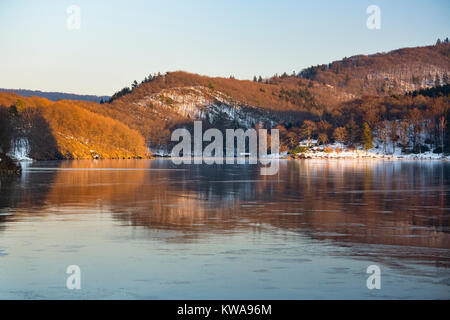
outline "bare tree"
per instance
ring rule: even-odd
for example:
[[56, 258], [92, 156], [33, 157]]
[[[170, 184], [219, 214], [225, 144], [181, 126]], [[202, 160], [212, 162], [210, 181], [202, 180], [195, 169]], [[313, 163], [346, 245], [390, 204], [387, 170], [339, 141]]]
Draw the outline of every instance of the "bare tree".
[[301, 128], [301, 134], [302, 138], [306, 138], [308, 141], [308, 146], [310, 145], [310, 141], [312, 136], [317, 130], [317, 128], [316, 123], [310, 120], [305, 120]]
[[400, 138], [399, 135], [399, 125], [397, 121], [391, 121], [390, 124], [389, 137], [392, 143], [392, 152], [395, 153], [396, 145]]
[[384, 120], [378, 125], [377, 136], [378, 140], [382, 142], [383, 146], [383, 150], [386, 155], [386, 148], [390, 131], [389, 122], [390, 121]]
[[447, 123], [447, 122], [444, 116], [441, 116], [439, 120], [440, 131], [441, 139], [441, 150], [442, 156], [444, 153], [444, 142], [445, 130]]
[[337, 142], [341, 143], [342, 145], [347, 139], [347, 130], [343, 127], [339, 127], [335, 129], [333, 133], [333, 139]]

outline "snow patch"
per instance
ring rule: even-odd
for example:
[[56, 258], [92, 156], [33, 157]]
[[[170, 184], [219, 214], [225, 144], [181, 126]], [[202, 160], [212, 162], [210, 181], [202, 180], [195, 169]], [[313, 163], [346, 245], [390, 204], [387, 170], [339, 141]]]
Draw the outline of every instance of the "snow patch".
[[6, 154], [10, 157], [18, 161], [32, 161], [32, 160], [29, 156], [30, 151], [30, 147], [29, 142], [27, 138], [16, 138], [18, 139], [13, 139], [11, 142], [11, 150]]

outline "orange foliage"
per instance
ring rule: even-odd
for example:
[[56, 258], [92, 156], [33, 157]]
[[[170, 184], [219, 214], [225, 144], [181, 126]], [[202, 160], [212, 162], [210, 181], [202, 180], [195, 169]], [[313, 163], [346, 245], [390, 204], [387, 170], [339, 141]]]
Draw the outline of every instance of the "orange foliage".
[[33, 97], [27, 98], [8, 93], [0, 93], [0, 105], [6, 107], [16, 105], [20, 116], [15, 125], [18, 129], [16, 135], [27, 137], [30, 141], [32, 157], [36, 159], [53, 159], [57, 158], [70, 159], [115, 158], [135, 158], [146, 157], [147, 152], [144, 139], [137, 131], [131, 129], [124, 124], [111, 118], [97, 114], [86, 109], [86, 105], [96, 106], [96, 103], [67, 100], [53, 102], [43, 98]]

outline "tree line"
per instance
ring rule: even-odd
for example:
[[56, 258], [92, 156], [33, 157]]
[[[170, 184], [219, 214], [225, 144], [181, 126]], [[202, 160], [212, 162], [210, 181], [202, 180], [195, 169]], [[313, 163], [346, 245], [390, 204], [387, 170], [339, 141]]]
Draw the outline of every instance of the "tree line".
[[366, 150], [373, 148], [375, 142], [387, 153], [394, 153], [399, 148], [406, 153], [419, 153], [430, 150], [437, 153], [450, 152], [449, 140], [450, 136], [450, 128], [448, 124], [450, 120], [449, 105], [449, 85], [446, 85], [410, 93], [402, 96], [395, 95], [383, 98], [371, 97], [364, 97], [345, 103], [337, 109], [329, 113], [324, 113], [320, 119], [305, 120], [297, 125], [279, 125], [275, 128], [280, 130], [281, 143], [284, 151], [295, 149], [302, 140], [310, 141], [317, 140], [317, 144], [325, 146], [332, 142], [338, 142], [351, 147], [361, 146]]

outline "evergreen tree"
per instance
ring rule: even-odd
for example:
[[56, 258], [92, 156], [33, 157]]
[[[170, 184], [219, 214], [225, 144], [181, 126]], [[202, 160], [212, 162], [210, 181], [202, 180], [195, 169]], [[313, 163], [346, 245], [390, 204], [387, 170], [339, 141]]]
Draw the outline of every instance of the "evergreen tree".
[[372, 132], [369, 126], [366, 122], [364, 122], [362, 130], [362, 137], [363, 147], [366, 151], [373, 148], [374, 147], [373, 144]]

